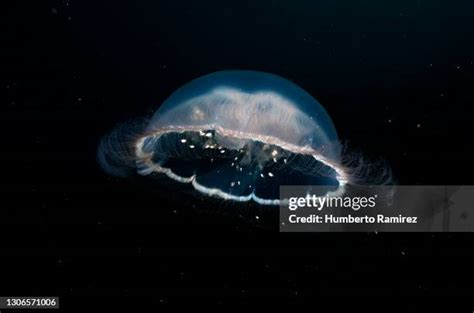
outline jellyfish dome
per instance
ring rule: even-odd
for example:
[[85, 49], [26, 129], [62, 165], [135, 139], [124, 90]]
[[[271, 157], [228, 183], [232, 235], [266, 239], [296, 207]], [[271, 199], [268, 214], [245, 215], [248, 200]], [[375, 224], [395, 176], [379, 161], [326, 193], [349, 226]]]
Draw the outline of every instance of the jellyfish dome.
[[117, 174], [121, 167], [133, 167], [141, 175], [157, 174], [166, 176], [175, 181], [190, 185], [202, 194], [234, 201], [254, 201], [263, 205], [279, 205], [279, 186], [284, 185], [311, 185], [328, 186], [328, 192], [341, 193], [349, 180], [348, 170], [342, 165], [340, 144], [334, 125], [323, 106], [304, 90], [293, 83], [276, 75], [254, 71], [221, 71], [198, 78], [186, 84], [171, 94], [159, 108], [143, 129], [128, 136], [123, 136], [123, 130], [113, 132], [104, 138], [99, 148], [99, 160], [105, 170]]

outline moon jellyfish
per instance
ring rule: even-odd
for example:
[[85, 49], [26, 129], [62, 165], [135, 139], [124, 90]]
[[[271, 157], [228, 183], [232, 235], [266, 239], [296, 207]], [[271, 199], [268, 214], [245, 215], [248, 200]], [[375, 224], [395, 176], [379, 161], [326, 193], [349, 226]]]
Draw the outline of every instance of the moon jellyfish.
[[342, 194], [346, 186], [354, 181], [355, 170], [346, 164], [334, 125], [325, 109], [308, 93], [293, 83], [276, 75], [253, 71], [221, 71], [198, 78], [184, 85], [169, 96], [145, 125], [127, 124], [120, 126], [103, 138], [99, 146], [98, 159], [103, 169], [112, 175], [128, 175], [134, 171], [142, 175], [161, 175], [177, 182], [189, 185], [204, 195], [239, 202], [254, 201], [263, 205], [279, 205], [279, 186], [284, 185], [327, 186], [329, 193]]

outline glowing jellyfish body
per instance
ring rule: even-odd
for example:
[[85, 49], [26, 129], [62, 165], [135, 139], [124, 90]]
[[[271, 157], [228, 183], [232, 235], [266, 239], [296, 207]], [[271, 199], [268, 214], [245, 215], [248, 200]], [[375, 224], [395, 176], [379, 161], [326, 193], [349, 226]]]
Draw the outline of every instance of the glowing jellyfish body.
[[266, 205], [279, 205], [279, 186], [284, 185], [319, 185], [332, 186], [329, 191], [340, 194], [349, 180], [348, 172], [341, 162], [341, 151], [336, 131], [330, 118], [324, 108], [305, 91], [291, 82], [275, 75], [251, 71], [223, 71], [207, 75], [192, 81], [174, 92], [160, 107], [148, 123], [143, 132], [126, 136], [117, 131], [104, 138], [99, 149], [99, 159], [104, 169], [116, 175], [121, 167], [135, 167], [139, 174], [146, 175], [155, 173], [165, 175], [176, 181], [192, 185], [196, 190], [206, 195], [237, 201], [253, 201]]

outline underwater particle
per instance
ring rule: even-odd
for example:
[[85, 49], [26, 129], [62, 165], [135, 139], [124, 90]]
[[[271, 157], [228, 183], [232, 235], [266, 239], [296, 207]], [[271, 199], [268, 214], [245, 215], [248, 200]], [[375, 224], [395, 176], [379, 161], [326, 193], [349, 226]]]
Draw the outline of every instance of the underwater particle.
[[276, 75], [253, 71], [221, 71], [198, 78], [176, 90], [159, 108], [145, 126], [128, 124], [120, 126], [102, 139], [99, 147], [98, 158], [103, 169], [110, 174], [125, 176], [134, 171], [142, 175], [165, 175], [174, 181], [192, 185], [194, 189], [205, 195], [230, 200], [243, 202], [252, 200], [263, 205], [279, 205], [279, 186], [284, 185], [310, 185], [329, 186], [328, 192], [336, 194], [343, 193], [346, 185], [355, 181], [356, 170], [344, 164], [341, 145], [331, 119], [321, 104], [305, 91], [293, 83]]

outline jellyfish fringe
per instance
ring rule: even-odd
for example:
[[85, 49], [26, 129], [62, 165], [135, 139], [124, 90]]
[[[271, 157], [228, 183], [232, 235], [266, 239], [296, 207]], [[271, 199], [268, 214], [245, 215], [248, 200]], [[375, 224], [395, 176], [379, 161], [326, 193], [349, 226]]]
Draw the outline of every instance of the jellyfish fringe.
[[[113, 176], [120, 177], [126, 177], [138, 174], [145, 175], [153, 173], [153, 169], [144, 169], [142, 163], [137, 157], [136, 145], [138, 140], [143, 139], [148, 122], [146, 119], [136, 119], [121, 124], [101, 138], [98, 149], [97, 158], [100, 167], [107, 173]], [[381, 158], [367, 157], [360, 151], [351, 151], [347, 142], [342, 143], [334, 143], [330, 148], [334, 150], [339, 149], [341, 158], [338, 168], [345, 173], [347, 181], [344, 183], [350, 185], [392, 185], [395, 181], [392, 171], [387, 161]], [[303, 158], [297, 155], [289, 158], [285, 165], [291, 167], [292, 170], [311, 175], [330, 176], [334, 174], [334, 170], [311, 157]], [[167, 144], [173, 150], [173, 143], [161, 143], [161, 145]]]

